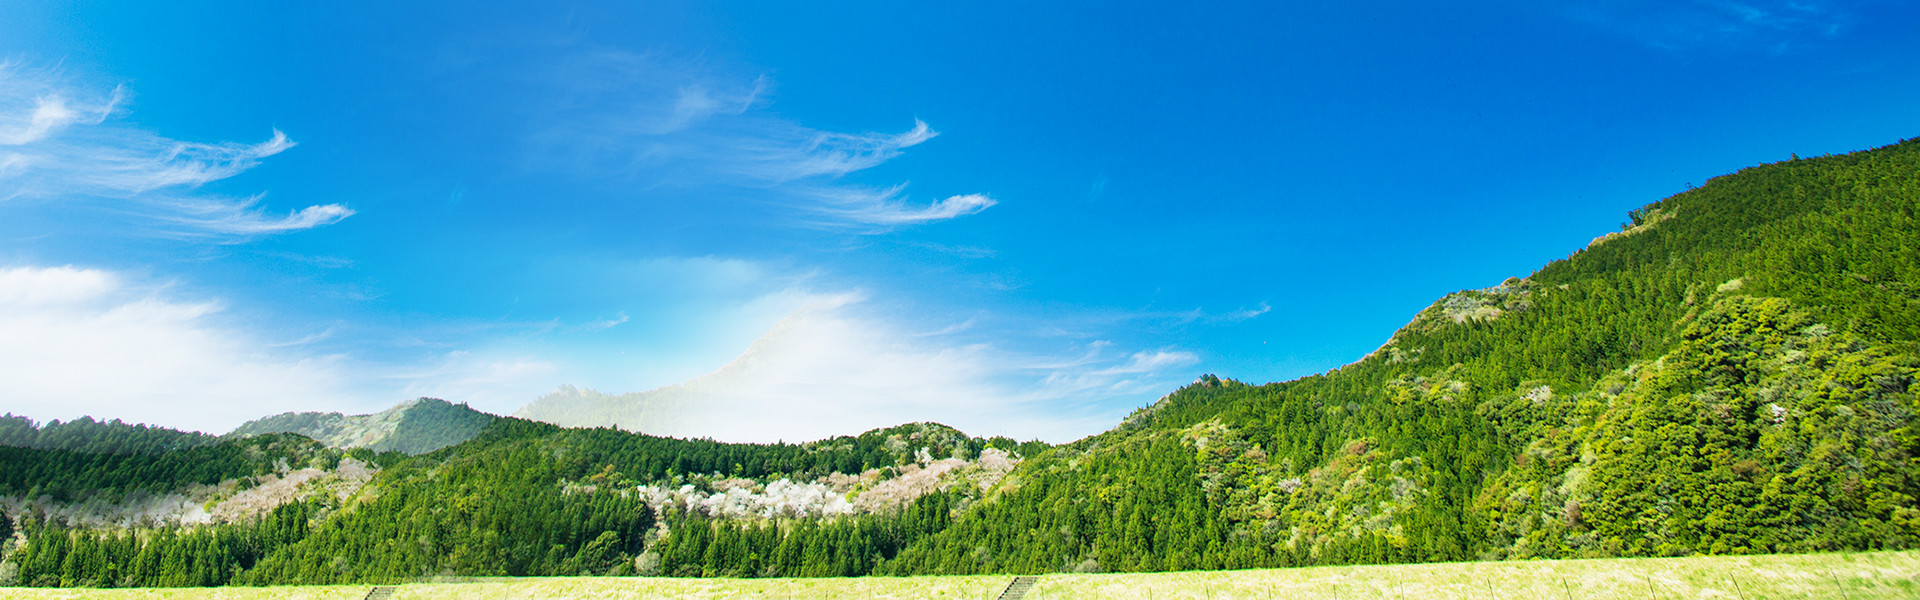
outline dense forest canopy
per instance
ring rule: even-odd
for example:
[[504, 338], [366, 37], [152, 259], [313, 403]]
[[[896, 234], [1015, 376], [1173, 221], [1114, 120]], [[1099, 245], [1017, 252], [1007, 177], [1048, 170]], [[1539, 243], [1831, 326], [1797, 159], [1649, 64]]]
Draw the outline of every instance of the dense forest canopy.
[[65, 422], [54, 420], [41, 425], [26, 417], [9, 413], [0, 417], [0, 446], [71, 451], [98, 454], [154, 454], [211, 445], [218, 442], [217, 437], [198, 432], [189, 432], [143, 424], [126, 424], [117, 419], [100, 421], [88, 416]]
[[1380, 349], [1352, 365], [1293, 381], [1258, 386], [1208, 375], [1132, 415], [1111, 431], [1059, 447], [969, 436], [934, 424], [915, 424], [805, 444], [752, 445], [663, 438], [609, 429], [566, 429], [518, 419], [493, 419], [471, 440], [418, 456], [327, 449], [297, 436], [248, 438], [127, 458], [161, 442], [0, 449], [0, 497], [108, 498], [247, 477], [265, 481], [300, 464], [319, 472], [367, 463], [379, 472], [352, 493], [311, 495], [251, 518], [196, 527], [80, 528], [19, 502], [7, 505], [25, 541], [7, 555], [23, 585], [179, 585], [381, 582], [444, 574], [762, 576], [1159, 570], [1547, 557], [1646, 556], [1914, 548], [1920, 537], [1920, 220], [1920, 140], [1872, 150], [1751, 167], [1631, 212], [1622, 229], [1526, 277], [1447, 296], [1420, 313]]
[[237, 478], [268, 474], [288, 465], [303, 465], [316, 461], [339, 460], [340, 452], [330, 452], [311, 440], [300, 436], [266, 435], [153, 455], [92, 453], [63, 450], [45, 450], [0, 446], [0, 491], [0, 495], [32, 499], [46, 496], [58, 501], [115, 500], [135, 493], [164, 493], [195, 484], [210, 485]]
[[1916, 380], [1920, 271], [1920, 141], [1870, 151], [1753, 167], [1635, 211], [1627, 228], [1531, 275], [1491, 289], [1461, 292], [1434, 304], [1367, 359], [1320, 376], [1258, 387], [1207, 379], [1142, 412], [1118, 429], [1063, 448], [1023, 466], [1029, 484], [969, 514], [890, 565], [891, 573], [1043, 571], [1077, 568], [1136, 570], [1499, 558], [1733, 553], [1912, 547], [1920, 537]]

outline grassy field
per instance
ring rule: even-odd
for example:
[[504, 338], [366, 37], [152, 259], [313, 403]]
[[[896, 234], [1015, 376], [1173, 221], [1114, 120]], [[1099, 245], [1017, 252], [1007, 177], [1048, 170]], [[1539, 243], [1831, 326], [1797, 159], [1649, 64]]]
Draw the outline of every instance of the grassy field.
[[[1920, 551], [1869, 553], [1471, 563], [1142, 574], [1047, 574], [1026, 598], [1030, 600], [1103, 599], [1174, 600], [1274, 599], [1350, 600], [1427, 598], [1471, 600], [1714, 599], [1758, 600], [1816, 598], [1851, 600], [1920, 598]], [[398, 586], [392, 600], [475, 599], [481, 600], [654, 598], [788, 600], [840, 599], [859, 600], [951, 599], [992, 600], [1010, 579], [1003, 576], [821, 579], [536, 578], [516, 579], [480, 579], [462, 583], [423, 583]], [[28, 600], [72, 599], [77, 600], [356, 600], [366, 595], [370, 586], [98, 590], [0, 588], [0, 598]]]

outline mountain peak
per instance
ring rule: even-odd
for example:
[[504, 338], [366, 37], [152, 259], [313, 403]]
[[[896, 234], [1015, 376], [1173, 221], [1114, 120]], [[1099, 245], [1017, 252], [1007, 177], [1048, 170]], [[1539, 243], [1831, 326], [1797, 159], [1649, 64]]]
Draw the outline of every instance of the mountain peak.
[[437, 398], [422, 397], [401, 402], [382, 412], [349, 416], [338, 412], [291, 412], [267, 417], [243, 424], [228, 434], [230, 438], [274, 433], [292, 433], [306, 436], [332, 447], [345, 448], [367, 448], [376, 452], [395, 451], [411, 454], [423, 454], [470, 439], [497, 417]]

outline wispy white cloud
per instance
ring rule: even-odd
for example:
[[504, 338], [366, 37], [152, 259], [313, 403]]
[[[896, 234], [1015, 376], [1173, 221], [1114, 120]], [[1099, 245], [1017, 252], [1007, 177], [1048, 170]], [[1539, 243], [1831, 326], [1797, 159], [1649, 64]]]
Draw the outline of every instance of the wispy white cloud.
[[1253, 307], [1223, 312], [1216, 312], [1200, 307], [1184, 310], [1143, 309], [1137, 310], [1094, 310], [1082, 315], [1083, 320], [1105, 324], [1131, 322], [1166, 322], [1187, 324], [1196, 323], [1212, 324], [1235, 323], [1251, 320], [1271, 312], [1272, 308], [1270, 304], [1264, 301]]
[[332, 337], [337, 331], [333, 328], [327, 328], [327, 329], [307, 335], [292, 341], [270, 344], [270, 347], [279, 348], [305, 346], [326, 340]]
[[1672, 49], [1712, 47], [1757, 49], [1778, 52], [1809, 41], [1834, 38], [1858, 19], [1856, 11], [1861, 5], [1805, 0], [1584, 0], [1557, 5], [1576, 19], [1632, 37], [1645, 44]]
[[554, 380], [568, 367], [561, 362], [534, 352], [490, 349], [474, 350], [452, 350], [416, 364], [387, 365], [376, 368], [371, 375], [397, 391], [388, 395], [393, 398], [432, 397], [464, 402], [485, 411], [507, 411], [552, 386]]
[[615, 318], [598, 321], [587, 324], [583, 328], [589, 331], [598, 331], [612, 328], [630, 321], [630, 317], [621, 311]]
[[1157, 372], [1167, 368], [1193, 365], [1199, 362], [1198, 356], [1190, 352], [1166, 350], [1160, 350], [1149, 352], [1145, 351], [1134, 353], [1124, 363], [1091, 372], [1096, 375], [1127, 375]]
[[945, 254], [971, 259], [987, 258], [995, 256], [999, 253], [990, 247], [951, 245], [922, 241], [910, 241], [907, 245], [926, 249]]
[[[18, 146], [39, 141], [56, 132], [76, 123], [99, 124], [111, 114], [124, 95], [124, 89], [117, 86], [103, 104], [77, 107], [69, 105], [69, 100], [57, 93], [36, 95], [28, 103], [26, 98], [12, 94], [0, 97], [0, 110], [5, 110], [6, 114], [0, 114], [0, 146]], [[10, 72], [7, 64], [0, 64], [0, 86], [15, 85], [19, 77]]]
[[1107, 343], [1096, 343], [1089, 346], [1086, 357], [1071, 363], [1044, 369], [1045, 374], [1038, 389], [1048, 396], [1062, 399], [1073, 398], [1093, 398], [1112, 399], [1122, 397], [1165, 394], [1181, 377], [1168, 377], [1173, 370], [1197, 364], [1200, 359], [1194, 353], [1173, 349], [1135, 352], [1117, 359], [1106, 351], [1112, 346]]
[[312, 205], [277, 216], [262, 207], [264, 194], [235, 198], [204, 192], [202, 186], [239, 175], [296, 144], [283, 133], [274, 129], [267, 140], [257, 143], [201, 143], [176, 140], [114, 121], [128, 95], [122, 86], [101, 94], [66, 82], [57, 72], [0, 63], [0, 201], [38, 199], [59, 202], [100, 202], [137, 217], [156, 232], [166, 235], [244, 237], [307, 229], [339, 222], [355, 212], [341, 204]]
[[830, 194], [838, 200], [820, 208], [822, 213], [835, 216], [850, 223], [882, 227], [890, 227], [940, 221], [978, 213], [997, 204], [996, 200], [981, 194], [958, 195], [935, 201], [925, 206], [914, 206], [900, 199], [902, 188], [897, 187], [882, 192], [844, 191]]
[[761, 145], [758, 156], [752, 157], [750, 172], [776, 182], [786, 182], [803, 178], [821, 176], [836, 177], [875, 167], [903, 153], [905, 149], [918, 145], [938, 135], [924, 122], [916, 119], [913, 129], [899, 134], [869, 133], [856, 134], [799, 130], [795, 133], [811, 136], [805, 143], [795, 144], [790, 141]]
[[688, 84], [679, 89], [671, 114], [658, 131], [662, 133], [682, 130], [717, 115], [740, 115], [752, 108], [766, 90], [769, 82], [765, 76], [755, 79], [751, 87], [741, 94], [717, 93], [700, 84]]
[[949, 325], [936, 330], [922, 333], [914, 334], [914, 337], [934, 337], [950, 335], [966, 331], [974, 327], [977, 323], [977, 319], [968, 319], [964, 321]]
[[1221, 317], [1222, 320], [1233, 322], [1244, 321], [1254, 319], [1269, 312], [1273, 309], [1270, 304], [1263, 301], [1257, 307], [1229, 312]]
[[177, 224], [182, 231], [238, 235], [243, 236], [269, 234], [309, 229], [335, 223], [355, 214], [353, 210], [337, 204], [315, 205], [291, 211], [284, 216], [276, 216], [257, 208], [263, 198], [258, 195], [242, 200], [207, 199], [203, 198], [179, 199], [173, 202], [171, 212], [153, 215], [158, 222]]
[[902, 132], [838, 132], [807, 127], [764, 110], [773, 83], [765, 76], [729, 82], [685, 61], [658, 56], [609, 51], [575, 53], [556, 65], [541, 65], [539, 82], [554, 90], [549, 109], [537, 117], [531, 140], [535, 164], [597, 176], [626, 172], [656, 185], [745, 189], [766, 202], [800, 211], [800, 223], [873, 232], [952, 219], [981, 212], [997, 201], [977, 193], [953, 195], [922, 204], [907, 197], [905, 184], [876, 189], [843, 181], [846, 176], [879, 166], [940, 134], [920, 119]]

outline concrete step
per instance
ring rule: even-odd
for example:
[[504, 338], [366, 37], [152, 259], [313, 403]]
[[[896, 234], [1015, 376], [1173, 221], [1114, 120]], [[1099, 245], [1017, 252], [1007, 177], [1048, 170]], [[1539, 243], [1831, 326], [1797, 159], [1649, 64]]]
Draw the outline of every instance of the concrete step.
[[1034, 576], [1019, 576], [1014, 578], [995, 600], [1021, 600], [1026, 594], [1038, 581], [1040, 577]]

